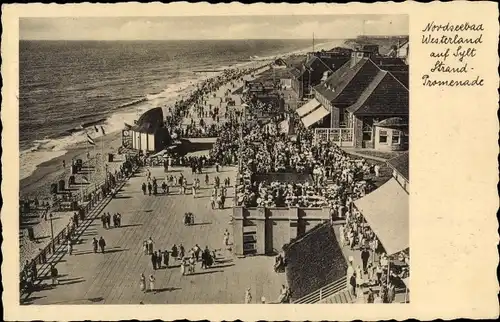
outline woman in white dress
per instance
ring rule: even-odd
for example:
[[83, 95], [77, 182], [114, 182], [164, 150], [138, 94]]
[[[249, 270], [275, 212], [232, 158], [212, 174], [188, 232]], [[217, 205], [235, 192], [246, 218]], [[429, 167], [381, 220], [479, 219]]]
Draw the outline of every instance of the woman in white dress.
[[185, 260], [183, 259], [181, 260], [180, 269], [181, 275], [184, 276], [185, 274]]
[[155, 287], [155, 279], [153, 275], [150, 275], [149, 278], [150, 291], [155, 292], [156, 294]]

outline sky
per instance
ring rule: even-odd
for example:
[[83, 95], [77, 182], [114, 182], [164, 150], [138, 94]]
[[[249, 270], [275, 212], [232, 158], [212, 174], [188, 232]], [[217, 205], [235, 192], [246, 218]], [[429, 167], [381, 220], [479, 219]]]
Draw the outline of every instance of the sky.
[[316, 39], [342, 39], [355, 37], [359, 35], [408, 35], [409, 31], [408, 15], [323, 15], [309, 16], [287, 15], [285, 16], [233, 16], [163, 17], [82, 17], [74, 18], [70, 17], [30, 18], [19, 18], [20, 39], [27, 40], [186, 40], [225, 39], [311, 39], [314, 32]]

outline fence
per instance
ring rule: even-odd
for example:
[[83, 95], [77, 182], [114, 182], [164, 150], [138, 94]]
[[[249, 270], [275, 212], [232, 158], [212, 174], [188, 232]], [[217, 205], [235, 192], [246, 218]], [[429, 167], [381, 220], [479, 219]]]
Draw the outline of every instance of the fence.
[[293, 302], [293, 304], [310, 304], [317, 303], [346, 289], [347, 285], [347, 280], [345, 276], [309, 294]]
[[316, 128], [314, 138], [315, 142], [326, 142], [330, 141], [335, 143], [339, 146], [345, 146], [350, 147], [354, 146], [354, 133], [353, 128]]
[[[41, 252], [32, 259], [31, 263], [42, 265], [47, 263], [47, 258], [54, 253], [55, 249], [66, 241], [68, 236], [75, 228], [71, 221], [67, 226], [62, 229], [49, 243]], [[106, 198], [119, 183], [123, 183], [128, 177], [119, 175], [114, 186], [109, 185], [109, 189], [101, 189], [100, 185], [93, 190], [91, 199], [82, 207], [80, 207], [80, 212], [79, 214], [81, 223], [92, 212], [93, 208], [99, 204], [99, 202]], [[28, 276], [30, 267], [26, 267], [21, 271], [21, 275]], [[135, 168], [130, 175], [138, 169]]]

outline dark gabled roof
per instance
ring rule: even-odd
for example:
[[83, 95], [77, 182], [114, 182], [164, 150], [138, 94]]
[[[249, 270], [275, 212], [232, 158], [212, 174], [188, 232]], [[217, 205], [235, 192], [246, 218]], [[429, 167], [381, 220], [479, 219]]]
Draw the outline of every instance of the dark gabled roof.
[[351, 67], [351, 60], [343, 65], [337, 70], [323, 83], [315, 87], [316, 90], [327, 99], [334, 104], [351, 105], [355, 103], [361, 93], [371, 82], [380, 70], [370, 59], [365, 57], [360, 59], [355, 65]]
[[285, 258], [287, 263], [286, 268], [286, 275], [289, 288], [290, 287], [292, 299], [296, 300], [315, 291], [324, 286], [346, 276], [347, 264], [330, 223], [326, 223], [318, 225], [310, 230], [306, 234], [284, 246]]
[[371, 82], [365, 89], [361, 94], [355, 104], [349, 106], [347, 110], [352, 113], [355, 113], [366, 101], [373, 93], [377, 87], [378, 87], [382, 80], [386, 77], [387, 73], [386, 71], [379, 70], [379, 71], [375, 77]]
[[407, 116], [409, 113], [409, 94], [408, 89], [391, 74], [385, 71], [380, 70], [377, 75], [361, 94], [355, 104], [348, 107], [348, 111], [349, 111], [357, 115], [380, 115], [403, 116]]
[[145, 112], [145, 113], [141, 115], [136, 124], [132, 129], [133, 130], [139, 132], [153, 134], [159, 129], [163, 127], [164, 123], [163, 115], [163, 111], [161, 107], [157, 107], [159, 108], [154, 108]]
[[407, 88], [409, 88], [409, 73], [406, 71], [388, 71], [399, 81]]
[[399, 156], [391, 159], [387, 161], [388, 165], [395, 170], [400, 174], [407, 180], [409, 181], [409, 153], [407, 152]]

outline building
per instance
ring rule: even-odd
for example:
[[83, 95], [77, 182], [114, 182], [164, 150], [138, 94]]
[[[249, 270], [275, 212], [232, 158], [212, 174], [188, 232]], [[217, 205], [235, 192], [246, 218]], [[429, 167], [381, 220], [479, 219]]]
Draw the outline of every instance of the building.
[[[409, 111], [409, 92], [407, 87], [390, 72], [377, 65], [378, 58], [372, 58], [371, 52], [361, 51], [353, 51], [349, 61], [338, 69], [323, 82], [314, 88], [314, 99], [297, 110], [305, 126], [309, 127], [314, 124], [326, 128], [327, 132], [332, 131], [339, 134], [335, 136], [334, 141], [342, 141], [346, 144], [359, 148], [375, 148], [375, 124], [389, 118], [398, 117], [407, 124]], [[402, 138], [405, 142], [408, 138]]]
[[308, 57], [304, 64], [298, 68], [291, 70], [291, 77], [292, 75], [291, 84], [293, 89], [297, 94], [299, 99], [301, 99], [312, 94], [312, 88], [320, 83], [325, 72], [333, 73], [349, 60], [349, 56], [343, 55], [337, 55], [327, 52], [318, 52], [307, 55]]
[[145, 153], [159, 152], [167, 147], [171, 141], [171, 138], [168, 129], [164, 125], [164, 117], [162, 108], [158, 107], [147, 111], [142, 115], [133, 127], [129, 130], [129, 134], [132, 138], [132, 149], [143, 151]]
[[374, 140], [374, 147], [376, 150], [387, 151], [401, 151], [408, 150], [409, 146], [408, 137], [408, 123], [405, 119], [398, 117], [394, 117], [392, 118], [388, 118], [374, 124], [375, 131]]

